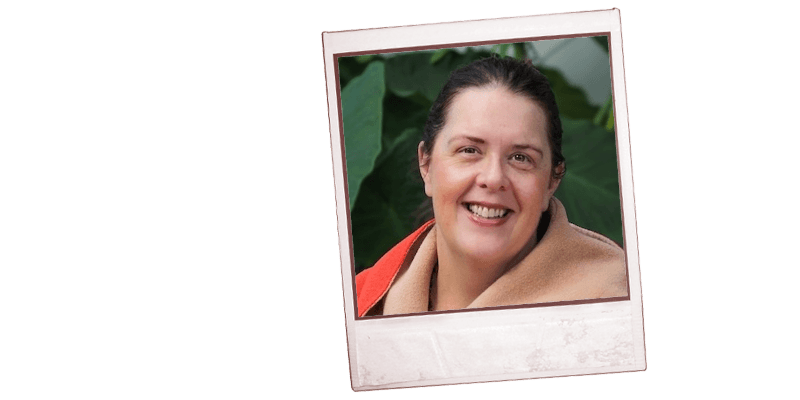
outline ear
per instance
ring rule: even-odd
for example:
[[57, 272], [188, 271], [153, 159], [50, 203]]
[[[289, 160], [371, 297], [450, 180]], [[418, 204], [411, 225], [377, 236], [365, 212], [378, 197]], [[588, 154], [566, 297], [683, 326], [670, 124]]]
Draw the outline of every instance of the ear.
[[[543, 197], [542, 212], [546, 211], [549, 207], [549, 203], [555, 192], [558, 188], [562, 179], [558, 179], [554, 178], [551, 174], [550, 180], [547, 191], [547, 196]], [[561, 175], [565, 167], [563, 163], [555, 168], [553, 175]]]
[[427, 196], [431, 197], [432, 195], [429, 173], [429, 167], [430, 157], [424, 153], [424, 142], [420, 142], [418, 146], [418, 160], [420, 171], [421, 176], [424, 182], [425, 192]]

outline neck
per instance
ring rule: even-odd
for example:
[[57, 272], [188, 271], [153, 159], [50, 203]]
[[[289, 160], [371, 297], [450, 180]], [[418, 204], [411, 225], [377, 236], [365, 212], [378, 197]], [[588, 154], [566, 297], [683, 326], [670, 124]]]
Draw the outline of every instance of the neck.
[[[449, 252], [441, 237], [437, 237], [437, 250], [438, 262], [437, 275], [432, 289], [431, 300], [433, 310], [445, 310], [462, 309], [467, 307], [509, 269], [518, 263], [535, 245], [536, 241], [535, 234], [532, 239], [520, 252], [509, 259], [501, 260], [478, 260]], [[441, 231], [436, 231], [438, 236]]]

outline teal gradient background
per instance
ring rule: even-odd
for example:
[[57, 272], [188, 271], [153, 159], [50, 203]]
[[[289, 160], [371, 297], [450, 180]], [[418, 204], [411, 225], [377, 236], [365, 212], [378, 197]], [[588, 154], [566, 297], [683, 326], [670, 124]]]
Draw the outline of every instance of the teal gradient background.
[[[797, 195], [794, 159], [798, 146], [796, 52], [794, 22], [799, 7], [770, 1], [718, 7], [696, 2], [647, 3], [621, 0], [611, 4], [592, 1], [508, 1], [445, 5], [426, 1], [285, 3], [243, 1], [5, 2], [0, 10], [0, 205], [0, 399], [200, 399], [343, 398], [350, 396], [336, 230], [320, 37], [320, 31], [614, 7], [622, 8], [650, 370], [639, 374], [413, 390], [418, 398], [772, 398], [792, 392], [797, 350], [795, 314]], [[400, 397], [403, 390], [361, 396]]]

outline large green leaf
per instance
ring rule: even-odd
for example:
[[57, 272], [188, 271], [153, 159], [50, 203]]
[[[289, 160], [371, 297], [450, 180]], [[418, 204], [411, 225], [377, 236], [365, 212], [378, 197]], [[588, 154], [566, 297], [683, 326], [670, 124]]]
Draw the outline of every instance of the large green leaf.
[[[588, 98], [583, 90], [578, 86], [571, 84], [560, 71], [535, 64], [534, 66], [546, 76], [556, 97], [556, 101], [561, 115], [575, 119], [592, 118], [597, 114], [598, 108], [589, 103]], [[519, 60], [527, 58], [528, 56], [525, 42], [496, 46], [500, 56], [505, 56], [508, 51], [509, 46], [513, 46], [513, 57]], [[531, 45], [532, 52], [536, 51]], [[601, 37], [604, 41], [605, 36]], [[471, 58], [468, 62], [472, 62]]]
[[622, 245], [621, 205], [620, 201], [615, 136], [613, 132], [608, 132], [601, 126], [597, 126], [588, 120], [573, 120], [562, 118], [564, 133], [562, 150], [566, 159], [567, 173], [555, 195], [565, 206], [570, 222], [582, 227], [602, 234]]
[[368, 185], [363, 188], [351, 215], [351, 221], [354, 252], [355, 269], [356, 273], [371, 266], [386, 252], [393, 246], [399, 242], [397, 238], [410, 232], [403, 231], [404, 225], [403, 217], [398, 215], [380, 194]]
[[[429, 51], [405, 53], [391, 57], [386, 60], [386, 81], [388, 90], [401, 97], [410, 97], [416, 94], [427, 100], [427, 104], [421, 102], [421, 105], [428, 107], [436, 98], [449, 77], [452, 71], [477, 59], [490, 56], [488, 52], [477, 52], [469, 50], [463, 54], [451, 50], [443, 52], [435, 52]], [[435, 62], [431, 62], [435, 55]]]
[[553, 69], [537, 66], [536, 68], [546, 76], [555, 95], [557, 104], [559, 108], [560, 115], [572, 119], [592, 119], [600, 109], [590, 104], [584, 91], [580, 88], [568, 82], [561, 72]]
[[417, 153], [418, 145], [421, 139], [421, 130], [412, 128], [403, 132], [392, 145], [391, 152], [384, 162], [376, 168], [374, 173], [375, 183], [380, 192], [389, 202], [399, 215], [406, 217], [404, 226], [408, 229], [413, 229], [418, 221], [415, 221], [415, 213], [421, 204], [426, 198], [423, 182], [420, 175]]
[[[414, 128], [422, 130], [427, 118], [429, 107], [425, 107], [415, 102], [410, 99], [397, 96], [390, 92], [385, 95], [384, 104], [383, 137], [384, 149], [390, 143], [397, 139], [402, 133], [409, 129]], [[385, 156], [383, 152], [381, 157]]]
[[339, 82], [341, 88], [345, 88], [352, 79], [362, 74], [366, 68], [368, 64], [359, 61], [357, 57], [341, 57], [336, 60], [338, 60]]
[[386, 60], [387, 66], [386, 81], [388, 90], [400, 97], [409, 97], [416, 93], [420, 93], [429, 102], [433, 102], [441, 88], [449, 76], [449, 69], [446, 62], [449, 57], [449, 52], [438, 56], [437, 62], [433, 64], [430, 62], [435, 52], [415, 52], [396, 55]]
[[368, 65], [363, 74], [352, 79], [342, 91], [342, 115], [344, 128], [345, 150], [349, 199], [351, 211], [359, 192], [359, 188], [363, 179], [370, 173], [381, 150], [381, 128], [383, 112], [383, 98], [385, 93], [384, 78], [384, 63], [379, 61], [374, 61]]
[[440, 49], [435, 51], [432, 55], [430, 59], [430, 62], [432, 65], [437, 63], [440, 59], [450, 51], [450, 49]]
[[426, 198], [423, 185], [419, 173], [416, 150], [421, 137], [421, 130], [412, 128], [405, 131], [389, 144], [385, 150], [388, 153], [364, 181], [361, 193], [351, 215], [356, 271], [371, 266], [382, 255], [414, 229], [418, 222], [416, 212]]

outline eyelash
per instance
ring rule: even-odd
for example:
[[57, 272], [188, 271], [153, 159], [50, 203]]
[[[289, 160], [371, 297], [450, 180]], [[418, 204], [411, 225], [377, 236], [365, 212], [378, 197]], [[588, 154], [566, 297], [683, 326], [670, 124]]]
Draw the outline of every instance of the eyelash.
[[[510, 156], [510, 160], [520, 163], [528, 163], [531, 165], [535, 164], [532, 158], [526, 154], [520, 153], [516, 153]], [[469, 146], [471, 147], [465, 147], [458, 150], [458, 153], [471, 154], [476, 154], [480, 153], [479, 149]], [[523, 157], [523, 160], [515, 160], [519, 156]]]
[[[524, 154], [520, 153], [517, 153], [511, 156], [511, 158], [512, 160], [520, 162], [528, 162], [532, 164], [533, 164], [533, 160], [528, 156]], [[518, 156], [522, 156], [524, 158], [522, 161], [516, 160], [517, 155]]]

